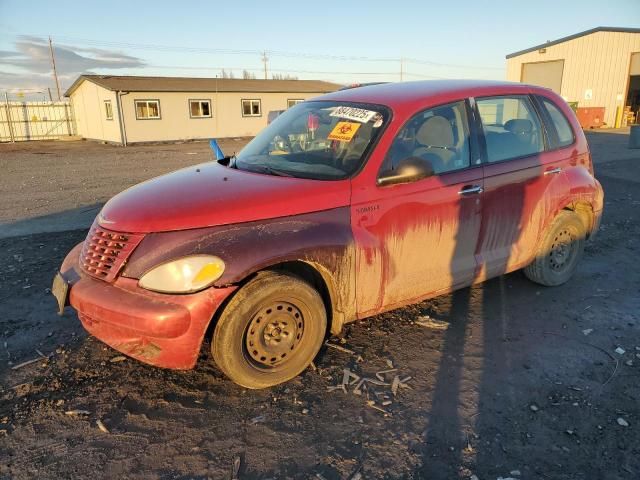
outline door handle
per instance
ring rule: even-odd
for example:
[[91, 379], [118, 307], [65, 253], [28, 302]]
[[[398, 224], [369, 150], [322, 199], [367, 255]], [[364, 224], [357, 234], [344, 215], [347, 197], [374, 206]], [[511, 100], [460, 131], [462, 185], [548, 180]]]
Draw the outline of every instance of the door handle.
[[483, 187], [476, 185], [472, 185], [470, 186], [466, 186], [462, 188], [463, 189], [458, 192], [459, 195], [464, 195], [479, 194], [483, 192]]
[[544, 175], [556, 174], [561, 173], [562, 169], [563, 168], [558, 167], [556, 168], [555, 168], [544, 171]]

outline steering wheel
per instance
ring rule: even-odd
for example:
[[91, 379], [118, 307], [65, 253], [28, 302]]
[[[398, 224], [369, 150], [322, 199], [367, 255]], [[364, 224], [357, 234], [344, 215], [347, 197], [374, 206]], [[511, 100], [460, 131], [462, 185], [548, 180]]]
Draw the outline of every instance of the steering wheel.
[[293, 153], [292, 145], [291, 144], [288, 139], [283, 138], [279, 135], [278, 135], [273, 139], [274, 151], [281, 151], [287, 153]]

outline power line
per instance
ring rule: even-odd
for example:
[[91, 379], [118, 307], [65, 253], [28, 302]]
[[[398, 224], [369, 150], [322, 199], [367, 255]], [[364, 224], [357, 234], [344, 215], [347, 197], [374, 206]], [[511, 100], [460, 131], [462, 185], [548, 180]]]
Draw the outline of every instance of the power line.
[[435, 76], [431, 75], [427, 75], [415, 73], [404, 71], [404, 75], [418, 78], [429, 79], [436, 79], [443, 80], [453, 78], [451, 77]]
[[[312, 70], [286, 69], [279, 69], [269, 68], [269, 72], [286, 73], [337, 74], [370, 75], [397, 75], [397, 72], [393, 72], [389, 71], [385, 72], [361, 71], [334, 71]], [[147, 65], [143, 68], [173, 69], [196, 70], [243, 70], [259, 72], [263, 72], [264, 68], [246, 68], [241, 66], [231, 67], [204, 67], [182, 66], [158, 65]]]
[[409, 63], [433, 66], [439, 67], [460, 68], [464, 68], [494, 70], [503, 70], [503, 67], [487, 66], [478, 66], [458, 64], [454, 64], [442, 63], [412, 58], [404, 58], [405, 62]]
[[[357, 56], [293, 52], [272, 50], [266, 51], [243, 49], [209, 48], [154, 44], [146, 44], [97, 40], [87, 39], [69, 36], [58, 36], [55, 38], [69, 41], [80, 42], [85, 45], [149, 50], [162, 51], [171, 51], [208, 54], [255, 55], [267, 55], [289, 58], [323, 59], [327, 60], [346, 61], [381, 62], [397, 62], [401, 59], [395, 57], [380, 58], [365, 56]], [[483, 70], [503, 70], [504, 67], [441, 63], [428, 60], [413, 58], [403, 58], [403, 62], [427, 65], [436, 67], [465, 68]], [[27, 39], [42, 36], [22, 34], [18, 38]]]

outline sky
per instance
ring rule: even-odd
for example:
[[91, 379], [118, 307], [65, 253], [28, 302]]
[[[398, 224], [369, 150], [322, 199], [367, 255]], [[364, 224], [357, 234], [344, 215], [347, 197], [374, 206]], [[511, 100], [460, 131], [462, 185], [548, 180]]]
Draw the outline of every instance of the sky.
[[62, 93], [83, 73], [136, 75], [215, 77], [227, 72], [241, 79], [244, 70], [264, 79], [263, 51], [267, 57], [267, 75], [288, 75], [302, 79], [319, 79], [344, 84], [365, 82], [455, 78], [505, 79], [505, 55], [539, 44], [598, 26], [631, 27], [640, 28], [640, 0], [537, 0], [532, 2], [461, 0], [455, 2], [422, 0], [397, 1], [360, 0], [290, 1], [133, 1], [0, 0], [0, 93], [8, 92], [11, 97], [32, 100], [48, 99], [47, 87], [57, 96], [51, 70], [48, 37], [52, 38]]

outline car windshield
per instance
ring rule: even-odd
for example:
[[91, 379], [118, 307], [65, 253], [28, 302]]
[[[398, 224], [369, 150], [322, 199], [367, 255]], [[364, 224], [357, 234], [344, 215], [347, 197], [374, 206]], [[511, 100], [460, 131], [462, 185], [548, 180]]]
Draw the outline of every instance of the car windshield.
[[386, 108], [376, 105], [322, 101], [302, 102], [287, 110], [279, 116], [240, 151], [235, 160], [236, 168], [249, 171], [270, 174], [322, 180], [334, 180], [347, 178], [360, 168], [372, 144], [379, 135], [389, 115]]

